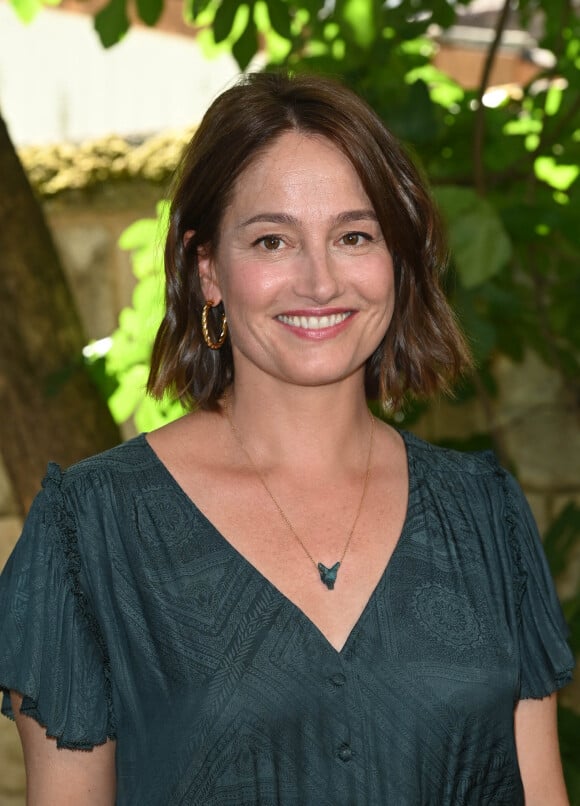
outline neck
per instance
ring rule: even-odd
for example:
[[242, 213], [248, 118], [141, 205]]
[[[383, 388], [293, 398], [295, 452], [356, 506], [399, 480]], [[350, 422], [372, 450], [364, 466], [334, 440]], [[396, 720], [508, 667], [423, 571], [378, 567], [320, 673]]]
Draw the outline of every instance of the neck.
[[362, 384], [355, 383], [306, 388], [286, 386], [282, 394], [277, 390], [261, 387], [259, 395], [250, 387], [237, 382], [228, 392], [228, 403], [230, 415], [241, 439], [256, 463], [265, 468], [283, 467], [303, 474], [306, 467], [309, 475], [328, 475], [339, 468], [359, 470], [369, 438], [369, 415]]

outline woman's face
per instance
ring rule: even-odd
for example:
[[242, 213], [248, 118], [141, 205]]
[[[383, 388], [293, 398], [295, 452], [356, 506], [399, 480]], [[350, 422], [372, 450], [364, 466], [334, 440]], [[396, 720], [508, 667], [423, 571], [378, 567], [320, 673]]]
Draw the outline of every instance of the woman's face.
[[206, 299], [224, 303], [232, 346], [236, 379], [255, 383], [270, 381], [306, 386], [326, 385], [353, 378], [362, 383], [365, 362], [382, 340], [392, 317], [394, 302], [393, 264], [372, 206], [351, 163], [328, 139], [289, 131], [280, 137], [238, 177], [222, 220], [218, 247], [212, 255], [200, 252], [199, 263], [202, 286]]

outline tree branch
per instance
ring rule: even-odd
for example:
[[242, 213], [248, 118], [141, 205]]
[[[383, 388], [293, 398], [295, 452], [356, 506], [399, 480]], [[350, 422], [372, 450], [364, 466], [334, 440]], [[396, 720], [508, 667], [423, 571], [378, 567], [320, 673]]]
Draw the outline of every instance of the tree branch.
[[495, 59], [507, 21], [512, 0], [504, 0], [504, 4], [497, 21], [493, 41], [488, 50], [484, 64], [477, 94], [477, 107], [475, 115], [473, 155], [474, 165], [474, 183], [476, 191], [483, 196], [485, 192], [485, 179], [484, 158], [483, 154], [485, 134], [485, 108], [483, 102], [483, 97], [488, 86]]
[[81, 321], [48, 225], [11, 141], [4, 121], [0, 116], [0, 221], [0, 320], [2, 327], [0, 347], [0, 452], [21, 515], [25, 514], [38, 490], [49, 459], [65, 466], [119, 443], [121, 435], [82, 361], [82, 349], [86, 342]]

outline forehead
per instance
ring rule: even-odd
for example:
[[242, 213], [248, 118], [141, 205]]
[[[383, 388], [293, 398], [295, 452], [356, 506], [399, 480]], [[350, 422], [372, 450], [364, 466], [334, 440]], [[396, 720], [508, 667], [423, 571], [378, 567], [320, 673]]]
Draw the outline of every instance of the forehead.
[[267, 205], [270, 210], [275, 204], [314, 208], [318, 205], [330, 206], [370, 203], [361, 181], [350, 160], [334, 143], [322, 136], [293, 131], [283, 134], [266, 147], [242, 172], [234, 183], [228, 206], [229, 211], [241, 207]]

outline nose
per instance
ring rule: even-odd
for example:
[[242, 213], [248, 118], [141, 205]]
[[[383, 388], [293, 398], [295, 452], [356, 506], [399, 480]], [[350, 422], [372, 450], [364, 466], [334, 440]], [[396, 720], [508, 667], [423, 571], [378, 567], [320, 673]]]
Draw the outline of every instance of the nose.
[[324, 246], [311, 246], [303, 250], [303, 255], [296, 284], [296, 290], [300, 295], [308, 298], [319, 304], [326, 304], [340, 294], [340, 287], [338, 267], [332, 257]]

